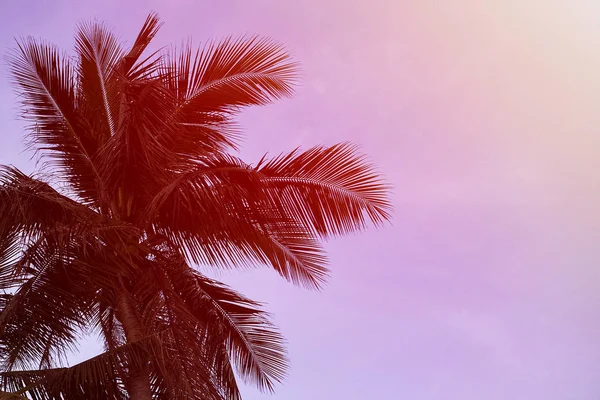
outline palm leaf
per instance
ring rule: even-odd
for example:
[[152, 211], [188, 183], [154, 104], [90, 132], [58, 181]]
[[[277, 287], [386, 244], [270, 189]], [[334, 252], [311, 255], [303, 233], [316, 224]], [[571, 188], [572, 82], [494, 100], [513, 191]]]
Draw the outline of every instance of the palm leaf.
[[117, 400], [126, 399], [123, 377], [119, 372], [135, 366], [145, 364], [150, 347], [160, 346], [160, 340], [165, 332], [161, 332], [121, 346], [67, 368], [54, 368], [35, 370], [27, 370], [13, 371], [0, 373], [1, 388], [12, 392], [27, 394], [35, 398], [46, 399], [73, 399], [77, 398], [96, 399], [112, 399]]
[[123, 56], [116, 68], [117, 71], [126, 76], [131, 80], [140, 79], [146, 77], [155, 71], [158, 65], [158, 59], [153, 62], [148, 61], [152, 59], [152, 55], [140, 62], [140, 58], [155, 36], [160, 28], [161, 24], [157, 14], [151, 12], [147, 17], [145, 22], [140, 31], [129, 52]]
[[[225, 111], [230, 112], [241, 106], [266, 104], [275, 99], [292, 95], [292, 87], [297, 71], [297, 65], [289, 60], [289, 56], [281, 46], [269, 40], [256, 37], [244, 38], [233, 38], [229, 37], [217, 43], [210, 43], [194, 54], [189, 47], [184, 49], [182, 54], [166, 57], [165, 71], [167, 76], [166, 85], [176, 91], [180, 104], [178, 112], [194, 111], [215, 112]], [[179, 59], [179, 64], [174, 62]]]
[[67, 352], [73, 349], [83, 331], [92, 331], [99, 327], [98, 308], [107, 304], [114, 305], [111, 293], [115, 281], [129, 272], [134, 273], [128, 266], [128, 262], [121, 262], [113, 257], [93, 238], [83, 244], [54, 235], [50, 238], [36, 240], [12, 266], [14, 272], [11, 276], [19, 285], [14, 294], [8, 295], [0, 302], [0, 345], [4, 370], [10, 370], [16, 367], [45, 366], [61, 365]]
[[327, 274], [327, 261], [319, 244], [305, 228], [281, 213], [282, 209], [275, 206], [261, 181], [261, 177], [251, 168], [235, 158], [222, 156], [203, 160], [203, 165], [197, 164], [196, 168], [183, 174], [159, 193], [150, 205], [147, 217], [158, 232], [167, 236], [187, 250], [187, 254], [193, 262], [219, 266], [246, 266], [257, 262], [273, 266], [280, 275], [293, 282], [311, 288], [319, 287]]
[[17, 227], [27, 233], [39, 232], [53, 228], [59, 225], [73, 225], [96, 220], [96, 214], [86, 207], [59, 193], [45, 182], [26, 175], [17, 169], [10, 167], [0, 167], [0, 213], [2, 217], [0, 225]]
[[[184, 261], [175, 257], [164, 262], [161, 269], [166, 275], [170, 290], [178, 301], [175, 310], [183, 319], [199, 326], [209, 337], [213, 337], [226, 351], [239, 372], [244, 379], [257, 385], [260, 389], [273, 391], [275, 382], [281, 382], [285, 375], [288, 365], [283, 338], [272, 324], [269, 315], [262, 310], [259, 303], [254, 302], [230, 289], [224, 285], [203, 276], [189, 267]], [[225, 369], [230, 365], [225, 363]]]
[[281, 46], [269, 40], [256, 37], [244, 38], [230, 38], [218, 42], [208, 43], [203, 49], [195, 50], [189, 45], [185, 46], [179, 51], [172, 51], [161, 59], [160, 77], [165, 88], [171, 91], [176, 99], [171, 120], [179, 129], [174, 137], [172, 151], [193, 158], [209, 151], [213, 152], [236, 146], [240, 135], [229, 115], [241, 107], [252, 105], [262, 105], [282, 97], [291, 95], [297, 72], [297, 67]]
[[146, 315], [145, 324], [152, 326], [152, 330], [158, 331], [169, 328], [170, 334], [168, 342], [168, 357], [158, 365], [157, 376], [162, 380], [169, 393], [186, 393], [193, 398], [202, 398], [212, 391], [212, 396], [235, 400], [240, 398], [239, 390], [227, 354], [223, 352], [222, 334], [207, 331], [203, 326], [190, 312], [187, 306], [172, 288], [169, 279], [165, 277], [164, 271], [153, 270], [155, 279], [150, 285], [155, 288], [155, 297], [161, 300], [154, 303], [160, 307], [159, 311]]
[[8, 59], [11, 76], [21, 99], [25, 119], [30, 122], [30, 136], [34, 147], [47, 153], [60, 169], [75, 190], [83, 199], [91, 201], [97, 198], [98, 184], [98, 174], [92, 158], [96, 145], [94, 138], [85, 134], [81, 127], [82, 120], [76, 105], [76, 74], [67, 57], [61, 54], [54, 46], [29, 38], [17, 43], [18, 47]]
[[89, 280], [88, 276], [78, 276], [78, 271], [71, 269], [67, 272], [62, 255], [52, 246], [43, 246], [27, 269], [30, 276], [2, 305], [0, 312], [0, 345], [2, 356], [2, 370], [9, 370], [14, 367], [47, 366], [62, 362], [67, 351], [72, 350], [79, 336], [77, 328], [84, 326], [89, 315], [89, 292], [87, 288]]
[[274, 191], [273, 198], [281, 203], [289, 215], [322, 236], [345, 234], [365, 228], [367, 220], [371, 220], [377, 226], [390, 219], [391, 205], [387, 196], [389, 187], [384, 183], [371, 165], [367, 163], [364, 157], [356, 152], [355, 146], [345, 143], [330, 147], [317, 146], [303, 152], [295, 151], [275, 158], [269, 161], [262, 160], [256, 167], [256, 171], [264, 177], [264, 184]]
[[7, 400], [28, 400], [26, 397], [16, 394], [8, 392], [2, 391], [0, 389], [0, 399]]
[[76, 37], [76, 52], [79, 58], [78, 71], [79, 84], [78, 91], [79, 96], [78, 101], [81, 105], [95, 135], [101, 144], [114, 134], [117, 128], [116, 123], [119, 119], [118, 108], [116, 77], [114, 72], [116, 66], [123, 56], [123, 51], [114, 35], [102, 24], [96, 23], [80, 23]]

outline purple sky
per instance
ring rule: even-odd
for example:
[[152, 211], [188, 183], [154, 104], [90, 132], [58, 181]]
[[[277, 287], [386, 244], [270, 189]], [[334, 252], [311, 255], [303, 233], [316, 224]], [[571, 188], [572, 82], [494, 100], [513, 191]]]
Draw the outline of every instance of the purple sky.
[[[213, 1], [135, 1], [1, 0], [0, 48], [4, 54], [13, 44], [13, 36], [39, 35], [71, 51], [75, 23], [98, 16], [130, 42], [150, 9], [158, 12], [166, 23], [156, 42], [161, 45], [241, 33], [265, 34], [285, 43], [303, 68], [302, 84], [295, 98], [244, 113], [241, 122], [248, 137], [241, 155], [253, 162], [264, 152], [277, 153], [300, 145], [329, 144], [350, 139], [368, 153], [395, 187], [393, 201], [396, 210], [392, 226], [327, 243], [334, 274], [323, 293], [308, 292], [291, 286], [266, 269], [218, 276], [254, 299], [265, 301], [289, 342], [292, 365], [288, 380], [271, 397], [246, 388], [245, 399], [300, 399], [595, 400], [600, 397], [600, 173], [600, 111], [600, 6], [593, 0], [570, 2], [525, 0], [455, 1], [295, 1], [291, 0]], [[13, 164], [28, 172], [35, 168], [29, 153], [23, 153], [22, 123], [16, 120], [16, 103], [3, 63], [0, 69], [0, 164]], [[75, 360], [95, 353], [97, 346], [89, 341]]]

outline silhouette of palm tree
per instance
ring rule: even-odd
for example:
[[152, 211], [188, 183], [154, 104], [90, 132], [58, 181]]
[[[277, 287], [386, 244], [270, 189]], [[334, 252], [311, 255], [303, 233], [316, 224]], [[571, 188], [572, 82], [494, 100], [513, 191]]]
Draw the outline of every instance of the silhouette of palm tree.
[[[38, 177], [28, 176], [10, 166], [0, 170], [0, 290], [0, 388], [15, 398], [54, 399], [240, 399], [234, 368], [241, 377], [267, 391], [283, 378], [288, 364], [282, 338], [258, 303], [203, 275], [191, 266], [236, 267], [259, 263], [272, 266], [284, 279], [309, 288], [318, 288], [328, 273], [320, 239], [361, 230], [369, 220], [378, 225], [389, 219], [388, 187], [350, 143], [293, 151], [251, 166], [230, 153], [240, 136], [232, 121], [242, 107], [265, 104], [291, 94], [297, 69], [281, 46], [261, 38], [232, 38], [209, 44], [197, 52], [188, 46], [180, 50], [142, 55], [161, 26], [156, 15], [150, 14], [129, 51], [123, 49], [113, 34], [101, 23], [80, 24], [76, 37], [76, 58], [68, 58], [51, 45], [30, 38], [20, 41], [8, 61], [30, 128], [29, 143], [43, 155], [50, 168], [50, 182], [61, 183], [59, 191]], [[105, 353], [66, 368], [65, 356], [74, 349], [81, 333], [97, 332], [104, 341]]]

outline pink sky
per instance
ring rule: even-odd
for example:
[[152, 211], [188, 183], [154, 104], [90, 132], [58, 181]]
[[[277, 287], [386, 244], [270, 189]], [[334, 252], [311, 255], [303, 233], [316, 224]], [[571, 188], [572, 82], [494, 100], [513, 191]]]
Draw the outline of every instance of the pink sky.
[[[251, 162], [265, 152], [275, 153], [295, 147], [352, 139], [368, 153], [395, 187], [393, 200], [396, 211], [392, 226], [328, 243], [333, 273], [326, 290], [318, 294], [292, 287], [267, 269], [219, 276], [252, 298], [265, 301], [288, 340], [292, 366], [288, 379], [272, 397], [245, 389], [245, 399], [324, 399], [597, 400], [600, 395], [600, 173], [600, 6], [596, 1], [512, 0], [466, 1], [303, 1], [281, 0], [225, 1], [135, 1], [3, 0], [0, 4], [0, 49], [4, 52], [14, 44], [12, 36], [39, 35], [69, 50], [73, 47], [72, 37], [77, 21], [97, 17], [110, 23], [124, 39], [130, 41], [150, 10], [158, 11], [165, 23], [156, 44], [165, 45], [191, 38], [197, 43], [229, 34], [256, 33], [283, 41], [302, 66], [302, 84], [295, 98], [244, 113], [241, 121], [247, 136], [242, 155]], [[0, 164], [13, 164], [29, 172], [35, 167], [28, 154], [23, 154], [22, 123], [16, 120], [16, 103], [3, 63], [0, 69]], [[84, 344], [82, 358], [98, 350], [92, 342]]]

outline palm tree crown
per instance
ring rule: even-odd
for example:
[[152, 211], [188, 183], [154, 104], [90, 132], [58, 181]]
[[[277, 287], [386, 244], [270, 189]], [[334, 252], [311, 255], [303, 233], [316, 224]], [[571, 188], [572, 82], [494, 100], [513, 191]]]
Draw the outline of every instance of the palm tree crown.
[[[327, 275], [327, 261], [319, 241], [363, 229], [370, 220], [377, 226], [389, 219], [388, 189], [368, 162], [349, 143], [293, 151], [251, 166], [232, 154], [240, 138], [232, 119], [246, 106], [261, 105], [292, 94], [297, 68], [282, 47], [268, 39], [239, 37], [211, 43], [196, 51], [191, 48], [143, 55], [161, 25], [156, 15], [150, 14], [130, 49], [125, 50], [106, 27], [99, 23], [81, 24], [76, 35], [75, 58], [68, 57], [51, 45], [32, 39], [21, 40], [8, 61], [29, 127], [30, 144], [42, 154], [50, 167], [50, 182], [61, 183], [59, 191], [39, 177], [28, 176], [11, 166], [0, 169], [0, 334], [0, 390], [14, 398], [53, 399], [239, 399], [235, 374], [267, 391], [285, 376], [287, 362], [283, 339], [259, 304], [202, 275], [193, 265], [224, 267], [267, 264], [288, 281], [310, 288], [319, 288]], [[105, 353], [67, 368], [65, 359], [83, 333], [98, 333], [104, 342]]]

